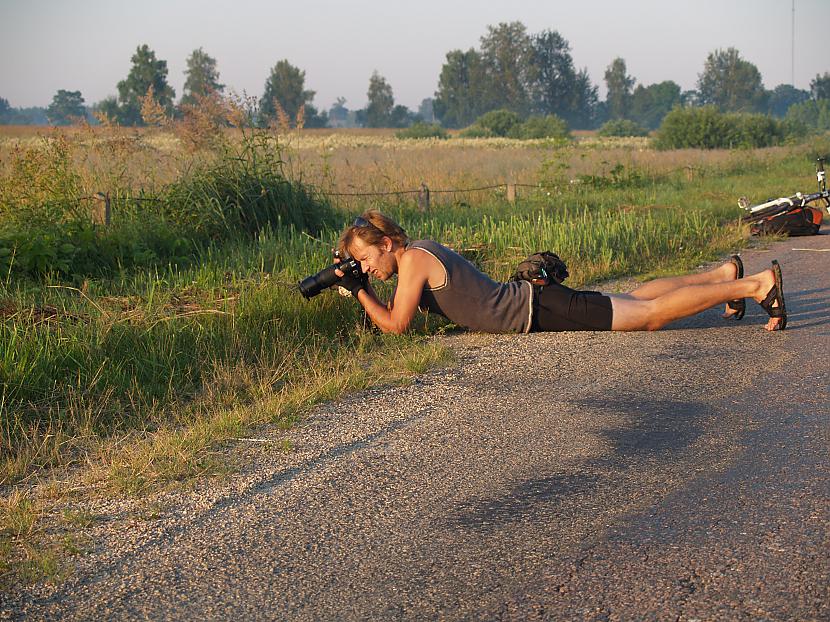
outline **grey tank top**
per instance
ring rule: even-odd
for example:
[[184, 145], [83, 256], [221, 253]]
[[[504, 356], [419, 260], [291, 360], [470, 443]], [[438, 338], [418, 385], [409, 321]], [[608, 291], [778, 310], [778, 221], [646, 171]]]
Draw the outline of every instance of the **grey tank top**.
[[448, 248], [431, 240], [417, 240], [409, 244], [408, 249], [416, 248], [435, 257], [444, 267], [446, 275], [445, 281], [441, 286], [432, 288], [425, 286], [420, 299], [420, 307], [440, 314], [455, 323], [475, 331], [493, 333], [524, 333], [530, 331], [532, 315], [532, 285], [527, 281], [501, 283], [495, 281], [477, 269], [472, 263]]

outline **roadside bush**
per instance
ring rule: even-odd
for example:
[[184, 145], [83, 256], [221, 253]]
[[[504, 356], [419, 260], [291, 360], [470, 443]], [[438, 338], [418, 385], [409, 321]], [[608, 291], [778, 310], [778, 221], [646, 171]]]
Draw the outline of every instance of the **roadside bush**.
[[642, 127], [635, 122], [628, 119], [614, 119], [606, 122], [598, 131], [598, 135], [606, 137], [630, 137], [634, 136], [639, 137], [648, 135], [648, 130]]
[[660, 127], [654, 145], [659, 149], [694, 148], [712, 149], [721, 148], [757, 148], [782, 144], [788, 138], [797, 137], [800, 130], [798, 124], [783, 122], [763, 114], [730, 113], [726, 114], [719, 112], [713, 105], [696, 108], [676, 108], [666, 115]]
[[114, 189], [111, 224], [105, 227], [93, 224], [85, 185], [74, 171], [73, 154], [64, 136], [46, 140], [41, 145], [16, 151], [0, 177], [0, 279], [8, 281], [15, 276], [39, 277], [51, 274], [70, 281], [89, 275], [103, 275], [118, 269], [190, 262], [202, 246], [285, 226], [315, 234], [334, 223], [334, 209], [302, 182], [289, 180], [283, 173], [280, 145], [273, 136], [251, 133], [233, 150], [227, 148], [214, 159], [199, 162], [185, 175], [154, 193], [155, 199]]
[[435, 138], [444, 139], [448, 138], [448, 134], [446, 130], [436, 123], [417, 122], [409, 127], [396, 132], [395, 136], [399, 139], [416, 139]]
[[570, 133], [566, 122], [557, 116], [552, 114], [544, 116], [532, 116], [520, 124], [514, 125], [508, 133], [509, 137], [521, 139], [566, 139], [570, 138]]

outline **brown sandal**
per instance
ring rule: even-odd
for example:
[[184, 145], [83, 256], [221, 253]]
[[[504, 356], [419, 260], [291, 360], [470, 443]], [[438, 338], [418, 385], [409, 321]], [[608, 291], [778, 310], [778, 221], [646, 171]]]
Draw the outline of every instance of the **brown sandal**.
[[[778, 330], [785, 330], [787, 323], [787, 316], [784, 298], [781, 268], [777, 260], [772, 260], [772, 267], [775, 277], [775, 284], [770, 290], [765, 299], [759, 303], [771, 318], [781, 318], [781, 321], [778, 325]], [[775, 302], [779, 303], [777, 307], [772, 306]]]
[[[736, 320], [740, 320], [744, 317], [746, 309], [745, 299], [741, 298], [727, 302], [727, 307], [735, 312], [727, 318], [733, 318]], [[740, 279], [744, 277], [744, 267], [741, 259], [739, 255], [732, 255], [729, 260], [737, 267], [737, 274], [736, 279]]]

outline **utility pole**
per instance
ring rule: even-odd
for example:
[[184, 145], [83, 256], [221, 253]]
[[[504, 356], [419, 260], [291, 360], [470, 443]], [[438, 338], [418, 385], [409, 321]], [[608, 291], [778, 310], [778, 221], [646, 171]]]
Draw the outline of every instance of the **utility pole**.
[[792, 27], [791, 36], [792, 45], [791, 52], [791, 84], [795, 89], [794, 66], [795, 35], [795, 0], [792, 0], [792, 20], [791, 29]]

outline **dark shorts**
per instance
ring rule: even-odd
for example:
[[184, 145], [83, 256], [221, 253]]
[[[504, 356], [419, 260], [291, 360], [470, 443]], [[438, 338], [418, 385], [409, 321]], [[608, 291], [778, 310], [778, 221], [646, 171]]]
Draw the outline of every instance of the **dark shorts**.
[[573, 290], [561, 284], [554, 284], [546, 286], [534, 286], [534, 309], [530, 332], [579, 331], [600, 331], [611, 330], [613, 313], [611, 299], [599, 292]]

